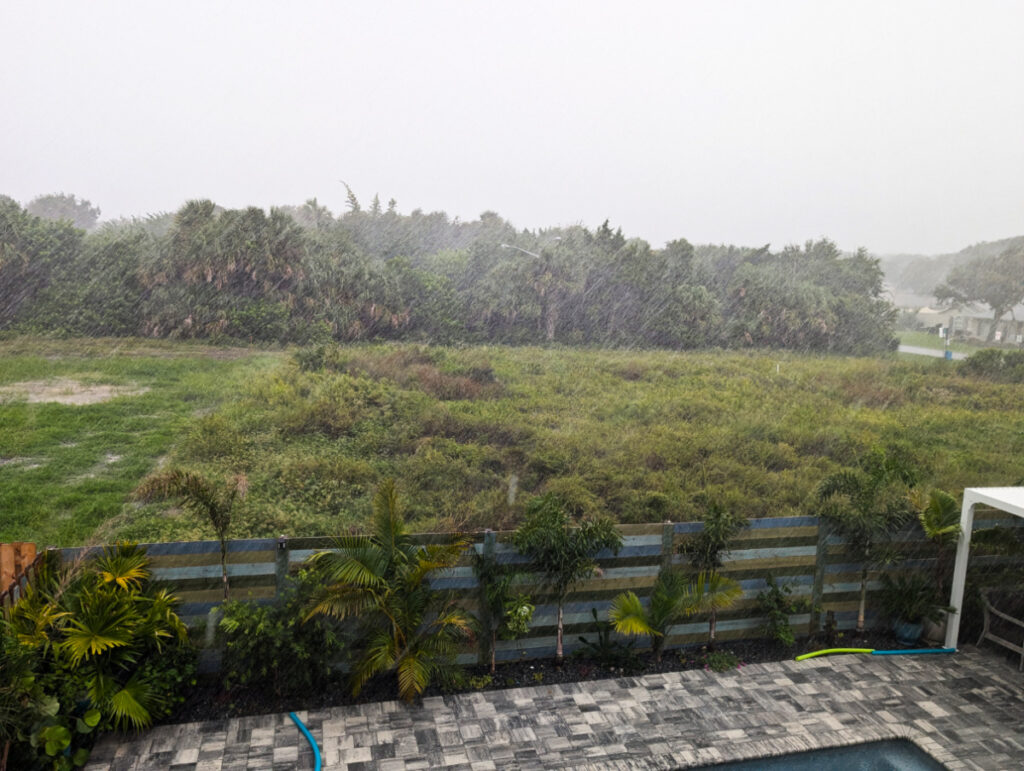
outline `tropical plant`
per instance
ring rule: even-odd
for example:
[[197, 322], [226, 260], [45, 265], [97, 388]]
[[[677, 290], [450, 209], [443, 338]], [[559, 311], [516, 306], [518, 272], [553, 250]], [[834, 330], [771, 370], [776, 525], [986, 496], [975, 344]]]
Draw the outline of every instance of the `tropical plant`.
[[649, 604], [645, 606], [641, 599], [632, 591], [621, 593], [613, 599], [609, 612], [609, 617], [616, 631], [622, 634], [635, 635], [643, 634], [650, 636], [652, 652], [657, 663], [661, 662], [669, 627], [694, 613], [696, 608], [690, 580], [679, 570], [663, 568], [659, 573], [651, 593]]
[[563, 615], [564, 601], [573, 587], [583, 580], [592, 576], [598, 568], [595, 555], [603, 549], [610, 549], [617, 555], [622, 543], [622, 537], [611, 520], [602, 517], [574, 523], [561, 499], [551, 494], [532, 499], [528, 505], [523, 523], [514, 533], [513, 542], [520, 554], [528, 558], [532, 567], [541, 574], [542, 584], [554, 594], [557, 608], [556, 663], [564, 658], [563, 638], [564, 630]]
[[930, 579], [919, 573], [884, 573], [881, 577], [882, 588], [880, 598], [883, 608], [893, 621], [919, 624], [926, 620], [937, 622], [941, 619], [943, 612], [949, 610], [942, 602], [938, 587], [933, 584]]
[[43, 696], [36, 680], [36, 660], [32, 649], [19, 643], [11, 626], [4, 615], [0, 612], [0, 771], [6, 771], [13, 746], [15, 750], [15, 764], [27, 764], [30, 760], [16, 756], [21, 754], [15, 745], [27, 742], [32, 726], [42, 715], [45, 705]]
[[716, 630], [718, 613], [731, 608], [742, 595], [742, 589], [739, 583], [733, 579], [723, 576], [718, 573], [700, 573], [689, 586], [690, 597], [687, 601], [694, 608], [696, 613], [708, 613], [709, 621], [709, 631], [707, 647], [708, 651], [714, 651], [716, 644]]
[[146, 501], [158, 498], [179, 497], [188, 509], [211, 525], [217, 536], [220, 549], [220, 560], [224, 600], [229, 599], [229, 587], [227, 567], [227, 541], [232, 519], [233, 510], [237, 499], [244, 498], [248, 489], [248, 480], [244, 474], [237, 474], [223, 487], [195, 472], [174, 469], [150, 476], [142, 482], [132, 495], [138, 500]]
[[342, 632], [331, 618], [319, 617], [303, 623], [305, 606], [317, 585], [309, 571], [301, 571], [269, 605], [240, 601], [229, 601], [222, 605], [222, 617], [218, 625], [222, 649], [220, 671], [226, 691], [247, 687], [270, 691], [276, 696], [292, 695], [307, 692], [318, 684], [330, 679], [345, 649]]
[[119, 544], [88, 561], [61, 565], [56, 553], [49, 557], [11, 613], [11, 627], [20, 645], [34, 654], [41, 709], [28, 740], [56, 769], [84, 764], [93, 730], [141, 729], [167, 714], [182, 700], [181, 692], [186, 683], [193, 682], [194, 656], [183, 624], [174, 611], [178, 601], [165, 590], [154, 587], [144, 550], [133, 544]]
[[526, 595], [512, 593], [512, 587], [517, 573], [500, 564], [492, 553], [474, 551], [472, 555], [473, 569], [478, 581], [478, 610], [475, 619], [478, 635], [481, 662], [488, 661], [491, 674], [496, 671], [496, 648], [498, 639], [516, 639], [527, 633], [535, 608]]
[[680, 544], [679, 551], [688, 558], [695, 572], [711, 572], [719, 570], [728, 551], [728, 545], [747, 524], [746, 518], [722, 506], [717, 500], [708, 497], [704, 492], [697, 496], [705, 509], [702, 530], [688, 537]]
[[792, 589], [788, 584], [777, 584], [773, 576], [769, 574], [766, 578], [766, 589], [758, 594], [757, 601], [759, 608], [765, 619], [763, 630], [766, 637], [777, 641], [787, 646], [795, 645], [795, 634], [789, 622], [792, 614], [805, 611], [808, 605], [807, 601], [796, 601], [791, 599]]
[[950, 560], [961, 536], [960, 517], [960, 507], [954, 497], [939, 489], [932, 489], [926, 497], [917, 489], [911, 491], [911, 503], [916, 512], [918, 521], [926, 537], [933, 545], [935, 549], [934, 571], [936, 587], [941, 590], [947, 587], [950, 579]]
[[403, 513], [393, 479], [381, 483], [374, 500], [370, 535], [355, 535], [335, 539], [336, 551], [319, 552], [309, 557], [309, 564], [323, 583], [307, 604], [306, 620], [321, 613], [341, 620], [352, 618], [360, 621], [361, 654], [352, 668], [352, 693], [356, 696], [371, 677], [386, 672], [396, 672], [399, 697], [409, 702], [423, 692], [433, 679], [449, 680], [454, 672], [454, 657], [458, 643], [470, 634], [470, 619], [450, 594], [431, 589], [429, 575], [455, 566], [469, 542], [459, 536], [446, 543], [417, 545], [406, 531]]
[[596, 628], [596, 635], [593, 640], [589, 640], [583, 636], [579, 636], [580, 647], [573, 654], [591, 659], [603, 667], [610, 669], [632, 669], [639, 665], [632, 651], [633, 641], [626, 644], [612, 638], [612, 634], [615, 629], [614, 624], [600, 619], [596, 609], [592, 607], [591, 612]]
[[910, 515], [907, 493], [915, 480], [915, 475], [907, 460], [898, 452], [886, 452], [879, 448], [874, 448], [862, 459], [859, 468], [841, 470], [827, 477], [819, 484], [816, 497], [821, 516], [838, 531], [861, 564], [860, 593], [856, 630], [859, 634], [864, 632], [868, 574], [871, 569], [892, 560], [893, 556], [886, 542], [889, 536], [906, 522]]

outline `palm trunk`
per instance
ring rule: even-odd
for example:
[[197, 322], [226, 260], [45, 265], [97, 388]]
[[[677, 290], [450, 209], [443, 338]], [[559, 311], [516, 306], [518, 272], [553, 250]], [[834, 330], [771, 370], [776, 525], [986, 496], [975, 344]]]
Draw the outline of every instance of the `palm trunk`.
[[490, 674], [494, 674], [496, 670], [496, 649], [497, 631], [493, 630], [491, 634], [490, 659]]
[[860, 594], [856, 632], [859, 634], [864, 634], [867, 584], [868, 572], [866, 566], [862, 571]]
[[559, 602], [557, 613], [556, 653], [555, 660], [557, 665], [561, 665], [563, 658], [563, 610], [562, 603]]
[[227, 550], [226, 546], [226, 542], [222, 540], [220, 543], [221, 555], [222, 581], [223, 585], [224, 599], [226, 602], [229, 598], [229, 586], [227, 569], [226, 564], [226, 554]]
[[709, 630], [708, 651], [715, 651], [715, 639], [717, 615], [716, 611], [713, 608], [710, 613]]
[[11, 741], [5, 742], [2, 757], [0, 757], [0, 771], [6, 771], [7, 767], [8, 758], [9, 752], [11, 745]]

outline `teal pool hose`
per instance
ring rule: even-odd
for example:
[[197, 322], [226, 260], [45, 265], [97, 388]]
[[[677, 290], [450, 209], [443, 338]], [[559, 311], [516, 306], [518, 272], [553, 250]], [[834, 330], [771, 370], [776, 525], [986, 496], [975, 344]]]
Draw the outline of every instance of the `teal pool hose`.
[[322, 765], [321, 755], [317, 744], [310, 732], [303, 722], [299, 718], [295, 712], [289, 712], [289, 716], [295, 723], [301, 732], [303, 733], [313, 750], [315, 763], [314, 766], [314, 771], [321, 771]]
[[956, 648], [932, 648], [928, 649], [910, 649], [888, 650], [874, 650], [871, 655], [892, 655], [915, 654], [947, 654], [956, 652]]

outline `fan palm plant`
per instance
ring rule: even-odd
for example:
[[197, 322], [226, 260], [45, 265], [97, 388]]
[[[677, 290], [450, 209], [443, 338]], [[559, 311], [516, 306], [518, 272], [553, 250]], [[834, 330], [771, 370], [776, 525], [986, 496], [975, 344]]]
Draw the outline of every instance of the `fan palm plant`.
[[609, 617], [618, 633], [631, 635], [648, 635], [651, 639], [652, 652], [656, 661], [660, 664], [669, 627], [697, 611], [696, 595], [688, 578], [679, 570], [663, 569], [659, 574], [651, 594], [649, 605], [645, 606], [635, 593], [628, 591], [620, 594], [613, 599], [609, 612]]
[[431, 573], [451, 568], [457, 563], [469, 542], [459, 537], [448, 543], [417, 545], [406, 531], [404, 519], [393, 480], [383, 482], [374, 497], [370, 535], [347, 536], [336, 540], [337, 551], [320, 552], [311, 556], [309, 563], [325, 583], [311, 600], [306, 619], [322, 613], [339, 619], [353, 618], [363, 623], [363, 650], [352, 671], [352, 693], [356, 696], [371, 677], [391, 670], [397, 675], [399, 696], [409, 702], [424, 691], [433, 678], [450, 676], [458, 643], [470, 633], [470, 619], [463, 610], [457, 607], [452, 596], [432, 589], [428, 580]]
[[34, 727], [34, 735], [41, 736], [50, 755], [72, 745], [76, 732], [66, 730], [69, 725], [82, 734], [93, 728], [139, 729], [150, 725], [155, 718], [168, 714], [176, 699], [175, 690], [190, 674], [184, 657], [190, 656], [185, 626], [175, 613], [176, 599], [152, 585], [145, 552], [135, 544], [117, 544], [88, 562], [59, 565], [56, 557], [49, 559], [11, 612], [10, 624], [22, 647], [32, 651], [41, 663], [39, 683], [54, 705], [45, 720]]

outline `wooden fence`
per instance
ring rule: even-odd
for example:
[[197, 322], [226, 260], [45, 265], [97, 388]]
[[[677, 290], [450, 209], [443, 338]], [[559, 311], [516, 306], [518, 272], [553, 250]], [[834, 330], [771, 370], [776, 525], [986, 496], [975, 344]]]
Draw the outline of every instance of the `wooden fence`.
[[[830, 535], [815, 516], [754, 519], [732, 544], [721, 572], [741, 583], [743, 597], [729, 610], [719, 615], [717, 637], [722, 640], [758, 637], [763, 622], [756, 596], [765, 589], [768, 574], [778, 583], [791, 586], [793, 599], [804, 600], [811, 611], [791, 616], [790, 621], [799, 634], [818, 630], [824, 613], [833, 611], [839, 629], [852, 629], [856, 623], [861, 567], [838, 536]], [[577, 586], [564, 606], [566, 652], [578, 647], [580, 635], [592, 640], [595, 629], [592, 610], [605, 620], [610, 602], [619, 593], [630, 589], [645, 598], [662, 566], [687, 564], [685, 558], [677, 553], [682, 540], [702, 529], [702, 523], [620, 525], [624, 543], [618, 554], [598, 553], [599, 574]], [[232, 600], [271, 601], [311, 554], [334, 546], [331, 538], [281, 538], [273, 539], [246, 539], [229, 541], [227, 559]], [[182, 601], [180, 615], [190, 627], [203, 624], [222, 598], [219, 545], [216, 541], [147, 544], [155, 579], [167, 582]], [[523, 593], [529, 594], [537, 606], [528, 638], [499, 643], [498, 660], [550, 656], [555, 650], [556, 607], [552, 598], [539, 590], [536, 577], [524, 572], [520, 579]], [[468, 556], [457, 567], [431, 579], [433, 587], [454, 591], [463, 606], [472, 611], [477, 605], [477, 583]], [[472, 536], [472, 549], [492, 551], [501, 563], [526, 566], [526, 560], [511, 546], [512, 533], [487, 531]], [[707, 618], [697, 617], [669, 630], [668, 647], [700, 642], [707, 636]], [[996, 512], [979, 516], [976, 527], [993, 525], [1024, 526], [1024, 521]], [[869, 573], [868, 624], [873, 622], [877, 604], [871, 600], [880, 587], [880, 569]], [[900, 537], [904, 546], [924, 546], [921, 536], [909, 530]], [[925, 558], [906, 562], [906, 567], [929, 569], [932, 560]], [[434, 533], [414, 536], [421, 544], [445, 537]], [[79, 556], [82, 549], [63, 549], [65, 560]], [[462, 660], [471, 661], [474, 655], [467, 651]]]
[[43, 556], [42, 552], [37, 554], [35, 543], [16, 542], [14, 543], [0, 543], [0, 609], [5, 610], [17, 602]]

